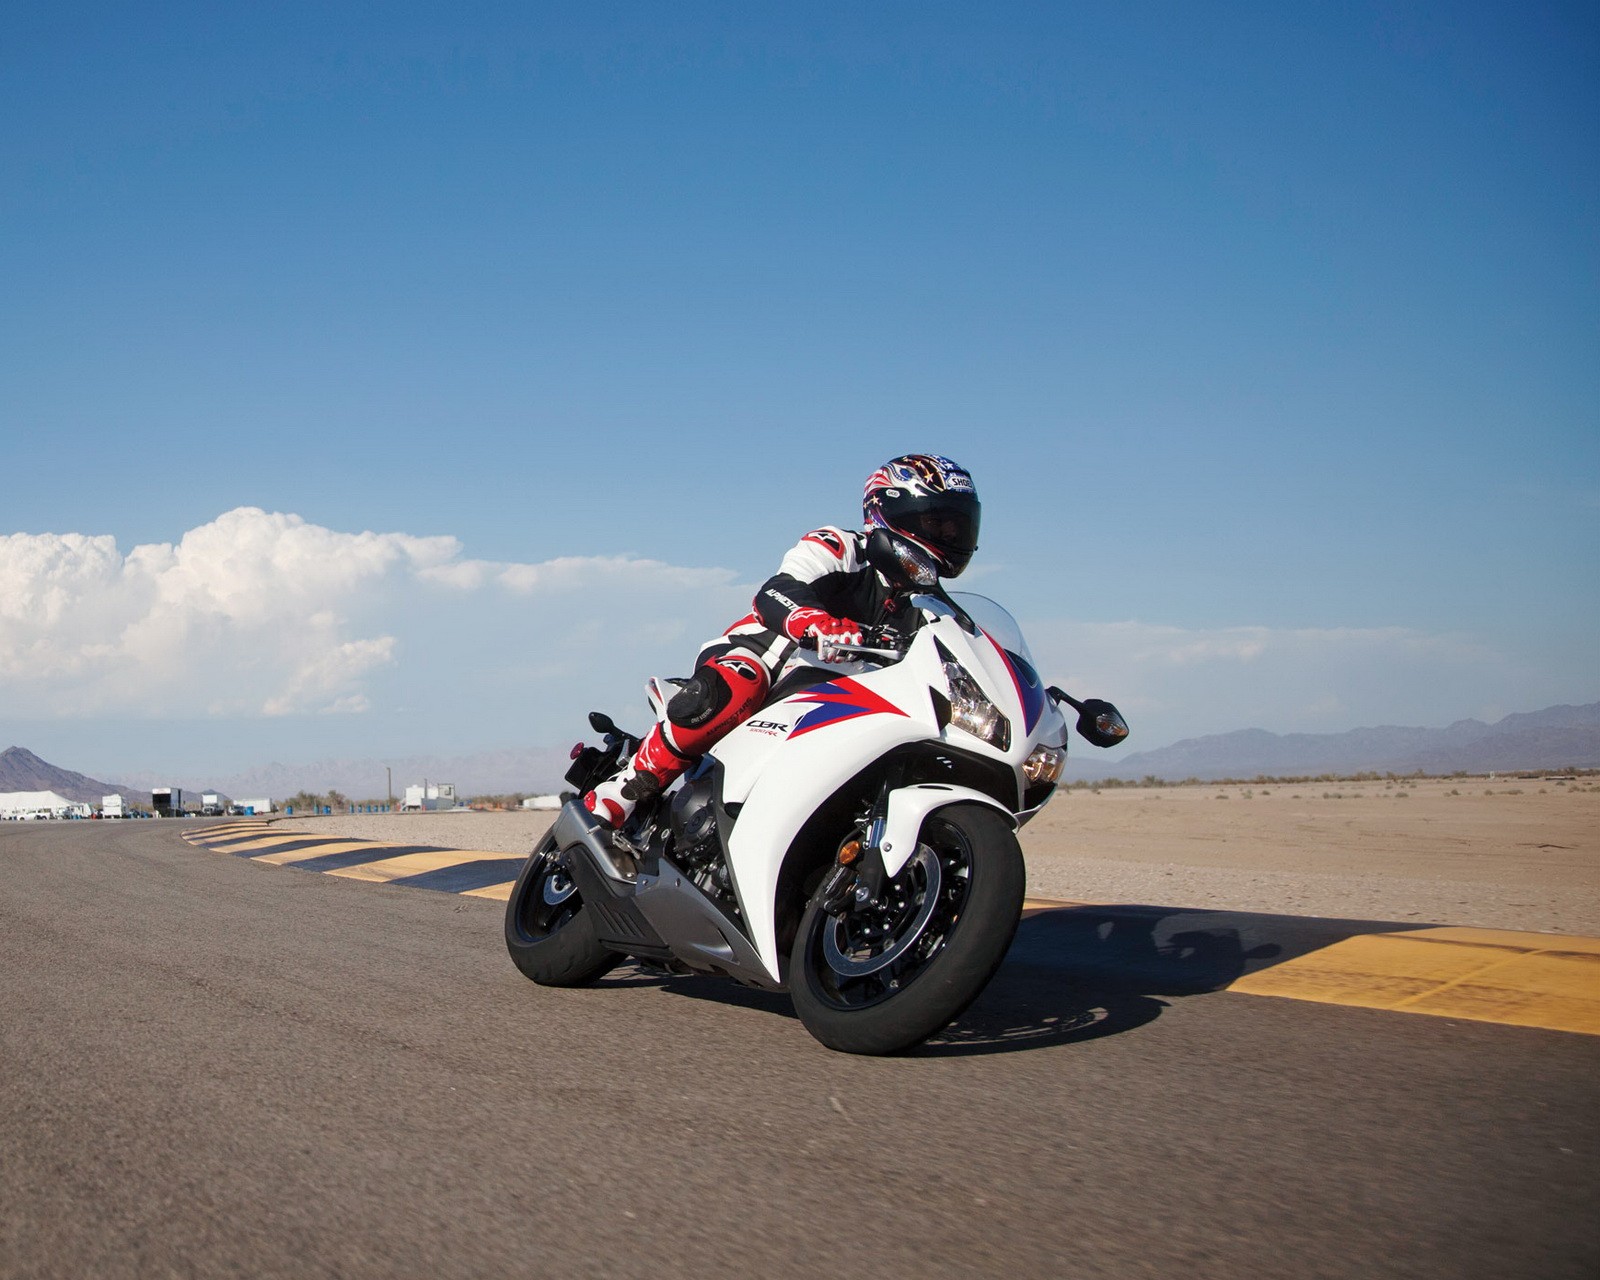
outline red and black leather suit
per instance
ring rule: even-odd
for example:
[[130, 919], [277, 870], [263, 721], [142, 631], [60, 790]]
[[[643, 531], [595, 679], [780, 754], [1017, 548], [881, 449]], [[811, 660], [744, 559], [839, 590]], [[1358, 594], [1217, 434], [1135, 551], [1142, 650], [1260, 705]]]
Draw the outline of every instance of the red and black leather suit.
[[785, 555], [777, 571], [755, 594], [752, 611], [700, 649], [695, 672], [668, 702], [665, 719], [654, 727], [634, 756], [631, 769], [585, 797], [585, 803], [601, 817], [619, 824], [636, 801], [668, 785], [724, 735], [755, 712], [806, 634], [859, 641], [862, 627], [880, 625], [889, 617], [893, 596], [883, 578], [865, 560], [866, 533], [827, 526], [808, 533]]

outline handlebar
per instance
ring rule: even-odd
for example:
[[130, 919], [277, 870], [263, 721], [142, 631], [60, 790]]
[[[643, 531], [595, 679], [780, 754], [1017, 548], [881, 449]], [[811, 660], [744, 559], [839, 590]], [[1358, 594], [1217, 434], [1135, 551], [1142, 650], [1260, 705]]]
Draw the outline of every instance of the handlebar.
[[899, 632], [883, 627], [862, 627], [863, 638], [872, 642], [860, 644], [840, 644], [812, 635], [804, 636], [796, 642], [799, 649], [816, 652], [824, 661], [833, 661], [838, 656], [895, 663], [903, 658], [910, 640]]
[[879, 648], [862, 645], [838, 645], [828, 644], [825, 649], [818, 645], [819, 657], [828, 652], [855, 658], [897, 661], [904, 657], [904, 650]]

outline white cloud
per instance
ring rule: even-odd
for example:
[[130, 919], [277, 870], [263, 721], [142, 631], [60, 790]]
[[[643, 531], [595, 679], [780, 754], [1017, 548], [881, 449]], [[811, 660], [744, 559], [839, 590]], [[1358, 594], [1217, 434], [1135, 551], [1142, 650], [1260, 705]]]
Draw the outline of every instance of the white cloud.
[[[457, 538], [330, 530], [292, 515], [242, 507], [188, 532], [178, 542], [119, 549], [113, 537], [74, 533], [0, 535], [0, 710], [14, 720], [83, 717], [252, 719], [260, 730], [318, 713], [318, 741], [369, 736], [426, 745], [449, 734], [465, 748], [491, 741], [558, 741], [596, 705], [637, 722], [644, 676], [686, 672], [697, 644], [749, 609], [751, 590], [726, 569], [675, 566], [639, 556], [559, 557], [531, 564], [469, 559]], [[1110, 697], [1128, 712], [1140, 747], [1252, 726], [1283, 732], [1325, 732], [1378, 723], [1432, 724], [1573, 700], [1571, 674], [1456, 636], [1405, 629], [1209, 627], [1023, 619], [1045, 677], [1076, 693]]]
[[396, 643], [392, 635], [337, 643], [312, 654], [291, 673], [281, 695], [268, 698], [261, 708], [267, 715], [282, 715], [312, 707], [327, 712], [360, 712], [368, 709], [369, 703], [364, 694], [344, 692], [359, 685], [361, 677], [374, 667], [392, 662]]
[[598, 587], [609, 600], [665, 588], [730, 589], [734, 575], [726, 570], [681, 568], [634, 557], [564, 557], [534, 565], [468, 560], [456, 538], [329, 530], [294, 515], [241, 507], [185, 534], [178, 543], [135, 546], [124, 556], [111, 536], [21, 533], [0, 537], [0, 701], [12, 716], [45, 718], [63, 715], [280, 716], [306, 712], [359, 713], [371, 707], [368, 684], [375, 672], [405, 662], [406, 641], [432, 614], [461, 609], [463, 599], [499, 597], [524, 626], [528, 604]]
[[[732, 577], [726, 570], [681, 568], [652, 560], [627, 557], [564, 557], [536, 564], [487, 565], [497, 583], [509, 591], [524, 594], [553, 590], [591, 589], [601, 591], [612, 591], [637, 581], [645, 574], [657, 584], [689, 589], [726, 585]], [[487, 562], [470, 562], [477, 566]]]

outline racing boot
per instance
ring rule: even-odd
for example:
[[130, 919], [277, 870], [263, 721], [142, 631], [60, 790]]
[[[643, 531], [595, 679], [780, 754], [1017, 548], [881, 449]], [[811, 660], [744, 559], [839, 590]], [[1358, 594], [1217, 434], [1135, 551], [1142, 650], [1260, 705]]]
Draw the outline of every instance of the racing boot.
[[582, 803], [599, 819], [614, 829], [624, 825], [640, 801], [660, 793], [680, 776], [695, 761], [679, 754], [667, 741], [661, 723], [656, 723], [626, 767], [585, 795]]

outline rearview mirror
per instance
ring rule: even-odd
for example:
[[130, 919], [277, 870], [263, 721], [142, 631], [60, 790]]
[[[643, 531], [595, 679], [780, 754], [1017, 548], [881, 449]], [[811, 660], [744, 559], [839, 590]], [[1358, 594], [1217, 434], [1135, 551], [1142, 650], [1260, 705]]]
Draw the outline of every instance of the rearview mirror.
[[1104, 748], [1114, 746], [1126, 739], [1129, 733], [1129, 726], [1114, 705], [1099, 699], [1085, 699], [1080, 705], [1080, 714], [1076, 727], [1078, 733], [1093, 745]]
[[1077, 732], [1093, 745], [1104, 748], [1114, 746], [1126, 739], [1129, 733], [1129, 726], [1113, 704], [1099, 699], [1078, 700], [1057, 686], [1050, 686], [1046, 692], [1055, 702], [1068, 704], [1080, 713], [1076, 726]]

